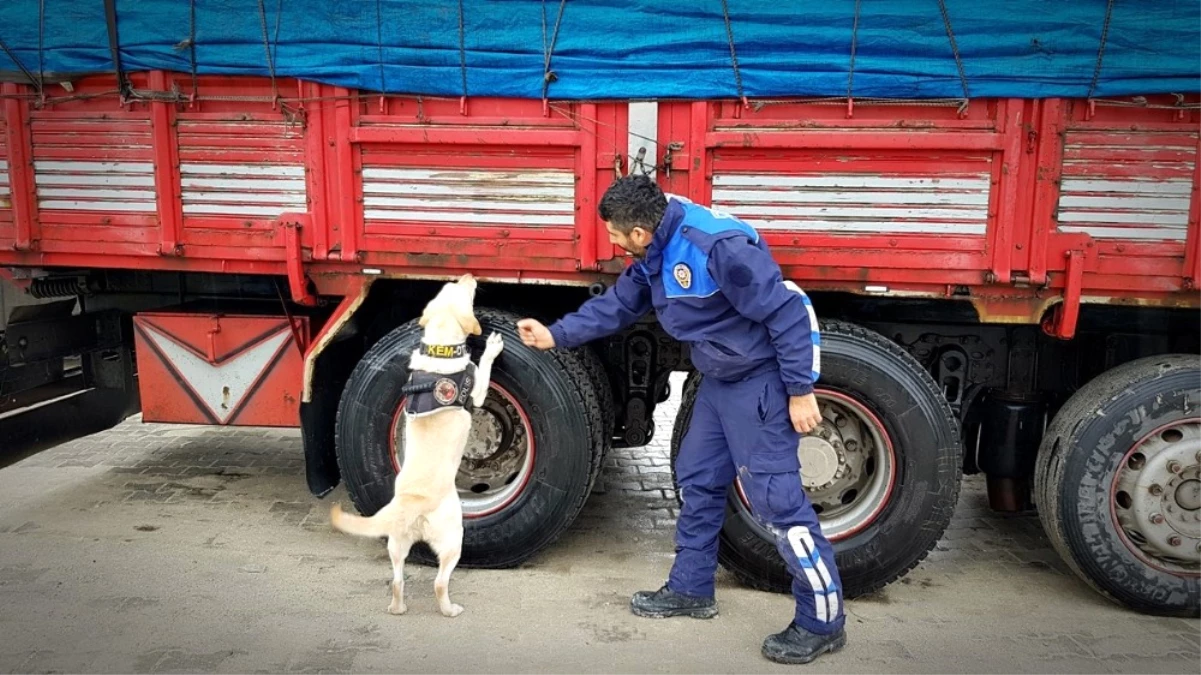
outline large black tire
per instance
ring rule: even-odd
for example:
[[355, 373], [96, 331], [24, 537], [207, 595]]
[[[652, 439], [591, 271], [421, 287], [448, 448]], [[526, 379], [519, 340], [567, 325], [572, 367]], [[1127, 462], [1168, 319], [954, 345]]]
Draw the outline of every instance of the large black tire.
[[[1197, 405], [1201, 398], [1201, 357], [1194, 355], [1166, 355], [1141, 359], [1118, 366], [1085, 384], [1065, 404], [1052, 421], [1041, 444], [1035, 471], [1035, 496], [1044, 530], [1062, 559], [1082, 579], [1108, 599], [1143, 613], [1170, 616], [1195, 617], [1201, 614], [1201, 581], [1194, 570], [1192, 575], [1172, 573], [1149, 564], [1127, 546], [1116, 522], [1115, 476], [1136, 444], [1166, 427], [1198, 419]], [[1197, 541], [1186, 541], [1186, 546], [1196, 548]], [[1200, 459], [1194, 454], [1189, 460], [1194, 464]]]
[[[817, 396], [837, 395], [853, 399], [876, 417], [893, 446], [896, 472], [887, 501], [866, 524], [857, 525], [845, 538], [832, 540], [845, 597], [852, 598], [872, 593], [906, 574], [921, 562], [941, 537], [949, 523], [958, 498], [961, 476], [961, 444], [955, 416], [931, 377], [912, 356], [884, 336], [859, 326], [835, 321], [822, 322], [822, 371]], [[733, 486], [727, 500], [726, 518], [719, 538], [719, 560], [741, 583], [760, 590], [782, 593], [791, 592], [791, 578], [769, 534], [753, 518]], [[673, 463], [691, 419], [700, 375], [692, 374], [685, 385], [671, 445]]]
[[[603, 432], [597, 427], [600, 403], [580, 354], [555, 350], [544, 352], [524, 347], [514, 328], [517, 316], [501, 311], [481, 308], [475, 311], [484, 333], [467, 341], [474, 362], [478, 362], [487, 335], [497, 331], [505, 341], [505, 349], [493, 365], [492, 382], [506, 391], [520, 406], [531, 427], [534, 444], [534, 461], [531, 480], [511, 503], [494, 513], [464, 520], [464, 548], [460, 565], [467, 567], [502, 568], [518, 565], [555, 541], [577, 517], [588, 495], [595, 475], [593, 452]], [[409, 356], [419, 343], [422, 331], [413, 320], [389, 332], [367, 352], [352, 373], [340, 401], [336, 427], [338, 462], [354, 505], [364, 515], [374, 514], [392, 498], [395, 474], [391, 438], [394, 416], [403, 397], [401, 388], [407, 379]], [[414, 547], [413, 558], [426, 564], [435, 561], [426, 546]]]
[[588, 405], [586, 410], [591, 415], [594, 432], [594, 437], [592, 449], [592, 465], [590, 477], [590, 487], [594, 485], [600, 474], [605, 459], [612, 446], [612, 438], [616, 414], [612, 386], [602, 361], [592, 348], [586, 346], [575, 350], [563, 352], [565, 358], [578, 361], [579, 366], [568, 369], [573, 378], [581, 374], [585, 375], [583, 389], [595, 395], [595, 402]]

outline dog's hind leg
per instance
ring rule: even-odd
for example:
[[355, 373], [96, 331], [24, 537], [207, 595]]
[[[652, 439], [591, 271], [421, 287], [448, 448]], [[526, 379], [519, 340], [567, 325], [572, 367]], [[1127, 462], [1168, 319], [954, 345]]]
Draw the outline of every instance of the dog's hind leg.
[[460, 524], [456, 523], [456, 526], [448, 528], [438, 537], [430, 543], [431, 547], [438, 556], [439, 562], [439, 567], [435, 582], [435, 593], [441, 613], [447, 617], [456, 617], [462, 613], [464, 608], [457, 604], [452, 603], [449, 596], [449, 585], [450, 577], [460, 559], [462, 548], [462, 542], [463, 532]]
[[392, 597], [388, 612], [395, 615], [404, 614], [407, 610], [407, 606], [404, 601], [404, 588], [403, 567], [411, 546], [411, 541], [399, 539], [395, 536], [390, 536], [387, 547], [393, 568], [393, 580], [391, 585]]

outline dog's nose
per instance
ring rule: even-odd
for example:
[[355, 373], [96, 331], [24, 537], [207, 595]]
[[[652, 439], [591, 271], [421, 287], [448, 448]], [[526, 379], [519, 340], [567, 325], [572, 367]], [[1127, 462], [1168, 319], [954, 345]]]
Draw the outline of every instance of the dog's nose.
[[463, 274], [457, 282], [462, 285], [474, 287], [476, 285], [476, 281], [474, 277], [471, 273]]

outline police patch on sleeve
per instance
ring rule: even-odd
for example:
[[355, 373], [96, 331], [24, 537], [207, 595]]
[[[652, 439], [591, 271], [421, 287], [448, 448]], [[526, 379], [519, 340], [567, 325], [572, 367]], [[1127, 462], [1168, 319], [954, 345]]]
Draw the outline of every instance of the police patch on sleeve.
[[674, 277], [681, 287], [686, 290], [689, 289], [692, 284], [692, 273], [690, 268], [685, 263], [679, 263], [674, 267], [673, 272]]

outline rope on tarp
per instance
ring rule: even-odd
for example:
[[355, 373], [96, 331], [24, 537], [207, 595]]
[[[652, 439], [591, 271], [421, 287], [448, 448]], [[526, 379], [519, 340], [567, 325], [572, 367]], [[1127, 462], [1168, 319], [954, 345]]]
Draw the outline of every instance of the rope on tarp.
[[1108, 0], [1104, 17], [1102, 30], [1099, 42], [1098, 51], [1093, 74], [1086, 98], [1090, 100], [1093, 99], [1099, 80], [1105, 51], [1107, 43], [1115, 0]]
[[861, 0], [856, 0], [855, 5], [852, 32], [852, 37], [850, 53], [850, 61], [848, 74], [847, 97], [846, 101], [848, 118], [853, 115], [853, 82], [856, 56], [857, 52], [857, 36], [859, 24], [861, 4]]
[[123, 69], [120, 56], [119, 35], [117, 21], [116, 0], [104, 0], [105, 10], [110, 50], [112, 55], [112, 60], [119, 90], [123, 98], [127, 100], [133, 98], [133, 88]]
[[275, 57], [278, 52], [278, 39], [282, 14], [282, 0], [278, 0], [275, 31], [275, 41], [276, 47], [275, 52], [272, 51], [265, 4], [265, 0], [258, 0], [259, 14], [261, 22], [263, 41], [272, 89], [273, 98], [278, 101], [280, 97], [277, 82], [275, 64]]
[[20, 70], [24, 76], [28, 79], [30, 83], [40, 95], [42, 91], [42, 83], [39, 78], [35, 77], [17, 57], [4, 41], [0, 38], [0, 48], [8, 57]]
[[969, 103], [970, 97], [969, 86], [962, 60], [952, 26], [948, 11], [944, 0], [938, 0], [941, 15], [943, 19], [946, 32], [951, 46], [963, 92], [963, 99], [959, 111], [960, 116], [965, 113]]
[[[380, 81], [380, 89], [382, 96], [387, 96], [388, 90], [386, 79], [384, 56], [384, 49], [382, 31], [382, 0], [376, 0], [377, 28], [377, 41]], [[381, 109], [384, 104], [381, 98]]]
[[549, 100], [549, 87], [551, 83], [557, 80], [557, 76], [551, 68], [551, 62], [559, 34], [566, 4], [566, 0], [561, 0], [553, 33], [549, 42], [547, 42], [547, 29], [546, 0], [542, 1], [542, 35], [544, 51], [544, 69], [541, 88], [544, 114], [548, 114]]
[[468, 94], [468, 80], [466, 60], [465, 35], [465, 12], [463, 0], [459, 0], [458, 5], [458, 29], [461, 84], [460, 113], [466, 116], [466, 101]]
[[728, 0], [722, 0], [722, 5], [724, 21], [730, 50], [732, 67], [734, 75], [738, 98], [742, 101], [744, 107], [749, 107], [749, 105], [744, 89], [739, 65], [736, 52], [735, 41], [728, 5]]

